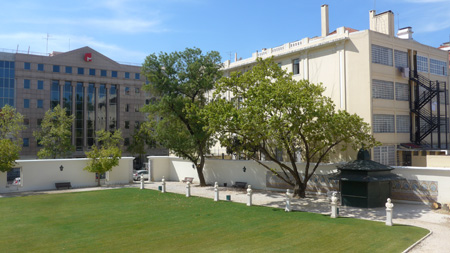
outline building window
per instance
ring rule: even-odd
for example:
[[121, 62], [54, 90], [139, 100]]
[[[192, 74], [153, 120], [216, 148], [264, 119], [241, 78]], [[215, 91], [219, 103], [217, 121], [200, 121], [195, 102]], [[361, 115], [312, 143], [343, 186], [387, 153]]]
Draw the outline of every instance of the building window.
[[384, 65], [393, 66], [393, 54], [392, 49], [376, 45], [372, 45], [372, 63], [382, 64]]
[[31, 63], [27, 62], [24, 62], [24, 69], [26, 70], [30, 70], [31, 68]]
[[409, 89], [409, 85], [404, 83], [395, 83], [395, 88], [396, 100], [403, 101], [409, 101], [409, 96], [410, 94]]
[[1, 61], [0, 59], [0, 108], [7, 104], [14, 107], [15, 105], [15, 70], [15, 66], [14, 62], [10, 61]]
[[82, 75], [84, 75], [84, 68], [77, 68], [77, 74]]
[[125, 129], [129, 129], [130, 127], [130, 122], [129, 121], [125, 121]]
[[29, 119], [28, 118], [24, 118], [23, 122], [25, 126], [29, 126]]
[[140, 93], [140, 88], [135, 88], [135, 92], [136, 94]]
[[376, 133], [394, 133], [394, 115], [388, 115], [378, 114], [374, 114], [373, 117], [373, 132]]
[[299, 74], [300, 65], [299, 63], [299, 59], [294, 59], [293, 62], [293, 74], [295, 75]]
[[129, 146], [130, 144], [130, 139], [128, 138], [124, 138], [124, 146]]
[[135, 112], [139, 112], [139, 106], [137, 105], [135, 105]]
[[28, 79], [24, 79], [24, 89], [30, 89], [30, 80]]
[[125, 95], [130, 95], [130, 88], [129, 87], [125, 87]]
[[410, 131], [410, 116], [408, 115], [397, 115], [396, 118], [396, 129], [397, 133], [409, 133]]
[[395, 146], [391, 145], [393, 146], [384, 146], [374, 147], [373, 150], [373, 161], [379, 162], [379, 163], [390, 166], [394, 166], [395, 164], [395, 154], [396, 156], [395, 150]]
[[28, 99], [24, 99], [24, 108], [29, 108], [30, 104], [30, 100]]
[[402, 68], [407, 68], [408, 66], [408, 61], [407, 52], [400, 51], [396, 50], [394, 50], [395, 67]]
[[53, 65], [53, 72], [59, 73], [60, 71], [60, 66], [58, 65]]
[[60, 90], [59, 81], [57, 80], [53, 80], [51, 86], [50, 103], [50, 108], [52, 109], [58, 105], [60, 100]]
[[139, 129], [140, 127], [140, 122], [139, 121], [135, 121], [135, 129]]
[[44, 81], [42, 80], [38, 80], [37, 83], [37, 89], [39, 90], [43, 90], [44, 88]]
[[445, 76], [447, 76], [447, 64], [446, 62], [433, 59], [430, 58], [430, 73], [433, 74]]
[[417, 64], [417, 69], [418, 71], [428, 73], [428, 59], [429, 58], [418, 55], [416, 56]]
[[70, 74], [72, 74], [72, 67], [70, 66], [66, 66], [65, 69], [65, 73]]
[[382, 99], [388, 99], [393, 100], [394, 98], [394, 86], [393, 82], [378, 80], [373, 80], [372, 83], [372, 94], [373, 98]]
[[37, 101], [37, 108], [43, 108], [43, 100], [39, 99]]
[[29, 138], [23, 138], [23, 147], [29, 147]]
[[136, 80], [140, 80], [140, 73], [135, 73], [135, 78]]
[[95, 76], [96, 74], [96, 70], [94, 69], [89, 69], [89, 75], [91, 76]]
[[130, 105], [128, 104], [126, 104], [125, 108], [125, 112], [129, 112], [129, 109]]
[[38, 64], [37, 66], [37, 70], [40, 71], [44, 71], [44, 64]]
[[102, 70], [101, 69], [100, 74], [102, 77], [106, 77], [107, 75], [107, 71], [106, 70]]
[[39, 126], [40, 127], [42, 123], [42, 120], [44, 119], [37, 119], [37, 126]]
[[111, 71], [111, 77], [116, 78], [117, 78], [118, 74], [117, 76], [117, 71]]
[[130, 77], [130, 73], [129, 72], [125, 72], [125, 79], [129, 79]]

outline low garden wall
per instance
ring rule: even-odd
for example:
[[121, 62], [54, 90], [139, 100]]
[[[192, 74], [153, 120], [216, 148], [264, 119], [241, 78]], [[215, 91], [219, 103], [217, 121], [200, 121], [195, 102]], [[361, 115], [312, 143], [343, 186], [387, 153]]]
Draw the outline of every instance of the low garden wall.
[[[7, 173], [0, 173], [0, 193], [45, 190], [50, 190], [55, 189], [55, 183], [62, 182], [70, 182], [73, 188], [90, 187], [97, 185], [96, 174], [83, 170], [86, 166], [89, 159], [84, 158], [78, 159], [48, 159], [26, 160], [20, 160], [16, 161], [18, 170], [20, 170], [20, 175], [21, 181], [19, 185], [7, 184]], [[122, 157], [118, 166], [114, 167], [111, 171], [106, 173], [104, 181], [104, 185], [126, 184], [132, 182], [133, 157]], [[60, 169], [62, 165], [62, 170]]]
[[[393, 173], [403, 176], [404, 180], [396, 180], [391, 183], [391, 195], [393, 199], [400, 201], [423, 202], [427, 203], [436, 201], [443, 203], [450, 203], [450, 168], [403, 167], [394, 167]], [[227, 184], [228, 186], [232, 185], [236, 182], [245, 182], [251, 185], [253, 189], [272, 190], [284, 190], [291, 187], [279, 179], [266, 169], [254, 161], [248, 160], [229, 160], [207, 159], [205, 164], [204, 173], [206, 183], [212, 185], [217, 182], [221, 185]], [[191, 162], [177, 157], [162, 157], [150, 156], [149, 159], [151, 177], [153, 181], [161, 181], [163, 176], [170, 181], [180, 181], [187, 177], [194, 177], [194, 184], [199, 182], [197, 173]], [[309, 181], [307, 190], [309, 193], [324, 194], [330, 191], [335, 191], [339, 190], [339, 182], [335, 180], [329, 180], [328, 175], [337, 171], [336, 164], [325, 164], [320, 166], [313, 177]], [[277, 167], [273, 162], [264, 162], [269, 166]], [[298, 163], [297, 167], [304, 169], [304, 163]]]

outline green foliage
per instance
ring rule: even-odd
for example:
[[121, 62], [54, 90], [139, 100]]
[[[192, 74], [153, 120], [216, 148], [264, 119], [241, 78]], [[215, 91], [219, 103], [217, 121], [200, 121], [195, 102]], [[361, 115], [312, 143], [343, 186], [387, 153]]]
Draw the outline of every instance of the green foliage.
[[15, 164], [15, 160], [19, 159], [19, 153], [22, 147], [22, 140], [20, 137], [20, 132], [26, 128], [23, 124], [23, 116], [19, 113], [14, 108], [6, 104], [0, 111], [0, 171], [6, 172], [13, 168]]
[[66, 157], [72, 153], [75, 148], [72, 144], [72, 127], [74, 120], [74, 115], [68, 115], [65, 109], [58, 105], [52, 109], [50, 109], [46, 112], [41, 124], [40, 129], [33, 133], [34, 136], [43, 147], [39, 150], [37, 154], [39, 158], [61, 158]]
[[387, 226], [382, 222], [378, 222], [348, 218], [330, 219], [327, 215], [302, 212], [285, 213], [283, 209], [256, 206], [248, 207], [244, 204], [226, 201], [213, 202], [210, 198], [186, 197], [181, 194], [163, 193], [152, 190], [140, 190], [136, 188], [119, 189], [61, 194], [48, 194], [10, 198], [0, 198], [0, 247], [9, 252], [127, 252], [131, 249], [138, 251], [163, 252], [300, 252], [401, 252], [428, 233], [427, 229], [402, 225]]
[[203, 117], [203, 111], [207, 101], [207, 93], [213, 89], [215, 82], [221, 77], [220, 66], [220, 54], [214, 51], [203, 54], [201, 50], [196, 48], [192, 49], [188, 48], [182, 52], [152, 54], [147, 57], [141, 70], [150, 83], [143, 88], [160, 98], [144, 108], [144, 111], [148, 113], [155, 140], [178, 156], [188, 159], [196, 165], [201, 185], [205, 185], [203, 173], [204, 160], [214, 142], [211, 133], [204, 129], [208, 124], [208, 120]]
[[149, 122], [143, 122], [137, 129], [135, 128], [134, 132], [131, 137], [132, 137], [132, 139], [131, 144], [127, 147], [127, 151], [133, 154], [145, 155], [146, 151], [146, 146], [150, 146], [154, 145], [155, 141], [154, 138], [153, 131]]
[[[320, 85], [313, 84], [306, 80], [297, 81], [293, 79], [292, 75], [283, 70], [270, 58], [265, 60], [258, 59], [257, 65], [247, 72], [243, 73], [232, 73], [229, 78], [222, 78], [218, 83], [213, 102], [208, 107], [208, 114], [211, 130], [217, 132], [222, 145], [244, 152], [272, 172], [281, 179], [294, 187], [294, 193], [303, 197], [307, 182], [315, 172], [320, 163], [326, 160], [328, 156], [339, 148], [344, 151], [348, 146], [356, 150], [361, 147], [370, 148], [377, 144], [370, 132], [370, 126], [355, 114], [351, 115], [347, 111], [337, 110], [331, 99], [323, 95], [324, 87]], [[306, 164], [304, 180], [300, 175], [296, 163], [296, 154], [299, 150], [303, 160]], [[255, 156], [257, 151], [268, 160], [274, 161], [278, 165], [278, 169], [268, 167]], [[231, 92], [237, 99], [230, 101], [220, 98], [224, 92]], [[277, 154], [278, 150], [283, 150], [286, 160], [290, 161], [290, 166], [282, 162]], [[240, 144], [236, 147], [236, 137]]]
[[[92, 146], [91, 151], [86, 152], [86, 157], [90, 159], [87, 166], [83, 169], [90, 172], [97, 173], [100, 175], [108, 171], [112, 170], [113, 167], [118, 165], [121, 157], [122, 151], [121, 146], [122, 138], [120, 129], [119, 129], [112, 133], [108, 131], [102, 130], [96, 132], [96, 144]], [[100, 187], [100, 176], [98, 176], [98, 184]]]

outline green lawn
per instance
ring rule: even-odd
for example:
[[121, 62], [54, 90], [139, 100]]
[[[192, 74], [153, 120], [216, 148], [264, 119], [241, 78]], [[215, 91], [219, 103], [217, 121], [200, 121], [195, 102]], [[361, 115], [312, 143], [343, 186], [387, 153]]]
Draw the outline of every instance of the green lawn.
[[131, 188], [123, 189], [61, 194], [41, 195], [0, 199], [0, 248], [2, 252], [178, 252], [232, 252], [236, 251], [267, 252], [401, 252], [429, 232], [425, 229], [399, 225], [389, 227], [380, 222], [375, 222], [346, 218], [332, 219], [324, 215], [301, 212], [286, 213], [281, 209], [254, 206], [250, 207], [242, 204], [195, 197], [187, 198], [183, 195]]

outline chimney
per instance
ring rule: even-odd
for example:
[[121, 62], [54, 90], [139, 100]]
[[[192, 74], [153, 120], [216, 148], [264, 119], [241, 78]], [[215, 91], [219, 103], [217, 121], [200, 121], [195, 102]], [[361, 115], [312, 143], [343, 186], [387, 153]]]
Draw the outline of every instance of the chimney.
[[326, 37], [329, 33], [329, 19], [328, 10], [328, 6], [329, 5], [325, 4], [321, 6], [321, 35], [322, 37]]
[[397, 37], [401, 39], [406, 39], [410, 40], [414, 39], [412, 37], [413, 32], [411, 27], [407, 27], [399, 29], [397, 33]]
[[387, 11], [377, 15], [375, 10], [371, 10], [369, 14], [370, 18], [370, 30], [385, 34], [393, 37], [395, 35], [394, 22], [394, 13], [391, 11]]

